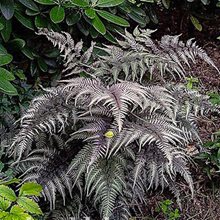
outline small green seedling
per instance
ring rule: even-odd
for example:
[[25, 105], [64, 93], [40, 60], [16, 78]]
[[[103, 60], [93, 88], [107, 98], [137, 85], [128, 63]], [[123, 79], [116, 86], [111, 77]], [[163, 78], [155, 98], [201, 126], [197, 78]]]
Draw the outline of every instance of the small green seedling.
[[187, 89], [193, 90], [191, 89], [196, 89], [197, 88], [196, 84], [197, 85], [199, 81], [198, 78], [197, 78], [190, 76], [191, 77], [186, 77], [187, 83], [186, 85]]
[[33, 200], [33, 196], [40, 196], [40, 192], [42, 191], [42, 187], [38, 184], [33, 182], [27, 182], [29, 183], [24, 183], [20, 188], [18, 193], [15, 193], [13, 189], [8, 186], [4, 185], [0, 185], [0, 219], [3, 220], [34, 220], [34, 217], [43, 214], [38, 204]]
[[164, 216], [167, 220], [175, 220], [180, 218], [180, 216], [179, 209], [175, 208], [175, 210], [172, 206], [173, 202], [170, 200], [168, 199], [160, 202], [158, 207], [156, 208], [156, 212], [162, 212]]

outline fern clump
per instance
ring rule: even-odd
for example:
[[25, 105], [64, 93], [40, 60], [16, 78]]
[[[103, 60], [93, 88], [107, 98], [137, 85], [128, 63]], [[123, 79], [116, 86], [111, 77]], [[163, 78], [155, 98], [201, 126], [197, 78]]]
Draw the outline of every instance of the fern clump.
[[[117, 41], [119, 45], [107, 45], [100, 47], [94, 45], [96, 44], [92, 42], [91, 47], [84, 52], [82, 51], [83, 47], [82, 41], [75, 44], [69, 33], [60, 33], [43, 29], [39, 30], [38, 35], [44, 35], [52, 42], [54, 46], [58, 46], [61, 53], [63, 53], [64, 64], [66, 76], [77, 74], [84, 72], [90, 75], [100, 76], [111, 82], [116, 82], [118, 79], [136, 81], [142, 82], [143, 80], [155, 78], [162, 80], [168, 76], [185, 78], [187, 66], [189, 69], [192, 64], [196, 64], [196, 60], [200, 59], [206, 62], [215, 68], [219, 73], [219, 71], [211, 59], [203, 49], [197, 45], [193, 39], [189, 39], [186, 43], [180, 40], [180, 35], [173, 36], [165, 35], [158, 41], [152, 39], [151, 35], [154, 31], [148, 29], [144, 30], [136, 28], [132, 34], [127, 31], [123, 34], [119, 33], [123, 39]], [[94, 56], [94, 47], [99, 48], [105, 55]]]
[[193, 194], [193, 182], [188, 167], [187, 145], [191, 142], [201, 143], [197, 130], [196, 121], [198, 116], [215, 110], [209, 102], [207, 97], [193, 91], [189, 91], [182, 86], [167, 85], [166, 87], [154, 86], [143, 86], [134, 82], [123, 81], [111, 85], [107, 85], [97, 78], [76, 78], [69, 80], [63, 80], [57, 88], [45, 89], [45, 94], [34, 99], [29, 107], [21, 118], [21, 130], [15, 137], [10, 149], [16, 160], [14, 164], [17, 168], [17, 172], [23, 172], [23, 181], [35, 181], [43, 185], [43, 194], [50, 202], [52, 210], [55, 206], [56, 200], [60, 193], [65, 205], [66, 197], [72, 198], [74, 196], [91, 201], [98, 207], [102, 217], [110, 217], [125, 220], [130, 213], [131, 204], [144, 204], [146, 192], [151, 188], [155, 189], [169, 187], [178, 197], [178, 188], [175, 183], [177, 175], [181, 175], [185, 179]]

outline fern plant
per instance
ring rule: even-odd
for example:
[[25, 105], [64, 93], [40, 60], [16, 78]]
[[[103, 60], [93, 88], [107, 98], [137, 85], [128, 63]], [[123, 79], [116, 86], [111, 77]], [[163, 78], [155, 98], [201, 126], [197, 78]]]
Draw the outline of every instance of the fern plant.
[[38, 33], [40, 35], [44, 35], [52, 42], [54, 46], [58, 46], [64, 60], [64, 72], [66, 72], [66, 77], [84, 72], [90, 75], [101, 77], [112, 82], [112, 80], [115, 82], [119, 79], [125, 80], [140, 81], [152, 79], [153, 77], [162, 80], [170, 75], [175, 78], [177, 76], [181, 78], [185, 78], [187, 68], [189, 69], [192, 64], [196, 64], [196, 59], [201, 59], [211, 65], [219, 72], [219, 71], [211, 59], [202, 48], [196, 45], [196, 42], [190, 39], [185, 43], [179, 39], [181, 35], [172, 36], [166, 35], [161, 38], [161, 41], [156, 41], [151, 38], [151, 34], [155, 32], [154, 30], [142, 30], [137, 27], [132, 34], [125, 30], [125, 35], [120, 34], [122, 38], [121, 40], [117, 40], [118, 45], [106, 45], [101, 47], [95, 46], [105, 53], [105, 55], [95, 56], [91, 57], [95, 45], [92, 41], [91, 47], [86, 51], [82, 53], [83, 44], [81, 41], [75, 44], [69, 33], [60, 33], [41, 28]]
[[43, 196], [50, 201], [51, 209], [55, 208], [57, 198], [61, 195], [64, 205], [67, 197], [73, 198], [73, 193], [86, 202], [87, 198], [92, 201], [102, 217], [117, 219], [127, 219], [133, 204], [140, 208], [141, 204], [145, 203], [147, 191], [151, 188], [155, 189], [169, 187], [178, 198], [178, 188], [175, 183], [177, 175], [181, 175], [185, 179], [193, 194], [193, 182], [187, 166], [188, 157], [186, 147], [191, 142], [201, 143], [196, 126], [196, 120], [199, 115], [212, 111], [218, 110], [209, 103], [208, 96], [204, 96], [195, 91], [189, 91], [183, 86], [168, 85], [164, 87], [156, 86], [143, 86], [134, 82], [123, 81], [110, 85], [106, 85], [98, 78], [76, 78], [69, 80], [63, 80], [59, 86], [55, 88], [45, 89], [45, 94], [34, 99], [29, 108], [20, 119], [21, 128], [10, 148], [16, 160], [14, 164], [21, 173], [24, 181], [35, 181], [43, 185]]

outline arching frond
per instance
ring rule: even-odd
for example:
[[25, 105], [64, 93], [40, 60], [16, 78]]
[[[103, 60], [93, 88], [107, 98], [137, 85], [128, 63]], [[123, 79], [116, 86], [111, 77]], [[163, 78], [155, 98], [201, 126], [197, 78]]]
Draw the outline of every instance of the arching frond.
[[82, 42], [75, 44], [69, 33], [60, 33], [52, 31], [48, 31], [47, 29], [40, 29], [38, 34], [46, 36], [56, 47], [56, 44], [62, 53], [64, 50], [65, 71], [69, 71], [69, 75], [82, 72], [86, 72], [91, 75], [94, 75], [108, 79], [111, 82], [119, 79], [126, 80], [137, 81], [141, 82], [143, 78], [148, 79], [153, 77], [162, 79], [166, 78], [167, 73], [173, 77], [179, 76], [180, 78], [184, 78], [186, 73], [186, 65], [189, 69], [193, 63], [194, 65], [197, 59], [200, 59], [212, 66], [219, 72], [219, 71], [211, 59], [203, 49], [199, 47], [193, 39], [189, 39], [186, 43], [180, 40], [180, 35], [173, 36], [165, 35], [162, 37], [160, 41], [152, 40], [151, 35], [154, 31], [148, 29], [144, 30], [137, 27], [132, 34], [125, 30], [125, 34], [119, 33], [124, 40], [117, 40], [119, 45], [106, 45], [103, 47], [97, 47], [106, 53], [98, 57], [94, 57], [93, 63], [89, 63], [90, 58], [95, 44], [93, 42], [89, 49], [81, 56]]
[[90, 66], [89, 62], [92, 55], [93, 49], [95, 45], [94, 41], [91, 43], [91, 47], [83, 53], [82, 51], [83, 47], [83, 42], [81, 41], [77, 43], [75, 43], [70, 34], [66, 32], [59, 33], [53, 31], [49, 31], [45, 28], [42, 29], [39, 29], [38, 33], [36, 34], [41, 35], [45, 35], [49, 41], [50, 40], [53, 44], [55, 46], [57, 46], [61, 53], [65, 53], [62, 56], [64, 61], [65, 61], [64, 65], [65, 69], [64, 68], [63, 72], [67, 72], [68, 71], [67, 75], [71, 75], [78, 74], [82, 72], [90, 72]]
[[56, 206], [57, 197], [61, 197], [65, 204], [66, 198], [73, 197], [72, 192], [76, 190], [78, 197], [91, 200], [102, 217], [112, 218], [118, 214], [117, 204], [121, 207], [121, 218], [129, 217], [129, 203], [135, 204], [136, 208], [141, 209], [141, 204], [145, 204], [146, 200], [144, 196], [149, 189], [163, 189], [168, 186], [178, 196], [178, 189], [175, 185], [177, 175], [182, 176], [188, 184], [193, 193], [192, 179], [188, 167], [187, 145], [191, 142], [201, 143], [197, 129], [197, 119], [199, 115], [214, 111], [219, 112], [218, 108], [211, 105], [206, 97], [197, 92], [189, 91], [181, 86], [168, 85], [164, 87], [158, 86], [143, 86], [137, 83], [123, 81], [119, 83], [107, 86], [100, 79], [77, 78], [70, 80], [63, 80], [61, 85], [57, 88], [47, 89], [45, 94], [33, 100], [30, 107], [21, 118], [21, 129], [11, 147], [17, 160], [15, 164], [23, 174], [23, 181], [35, 181], [43, 185], [43, 194], [50, 203], [52, 209]]

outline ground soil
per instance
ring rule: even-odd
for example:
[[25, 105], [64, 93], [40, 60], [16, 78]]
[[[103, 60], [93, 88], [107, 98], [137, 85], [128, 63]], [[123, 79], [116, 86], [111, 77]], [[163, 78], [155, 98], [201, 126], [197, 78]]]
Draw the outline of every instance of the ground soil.
[[[181, 194], [182, 210], [180, 220], [220, 220], [220, 188], [215, 186], [219, 184], [220, 180], [220, 176], [218, 173], [211, 181], [203, 170], [201, 165], [192, 165], [190, 169], [193, 177], [195, 190], [193, 200], [191, 197], [187, 184], [183, 182], [179, 183]], [[160, 17], [160, 21], [156, 38], [158, 39], [165, 34], [173, 35], [183, 33], [182, 39], [185, 40], [194, 37], [198, 43], [207, 53], [212, 59], [216, 66], [220, 69], [220, 40], [215, 39], [220, 35], [220, 17], [214, 20], [203, 21], [203, 31], [201, 32], [192, 29], [189, 19], [185, 18], [187, 13], [175, 10], [175, 14], [170, 12], [164, 16], [164, 12], [158, 13]], [[220, 75], [214, 68], [203, 62], [199, 61], [192, 69], [190, 73], [192, 76], [199, 79], [198, 89], [204, 93], [211, 91], [215, 91], [220, 92]], [[212, 133], [220, 129], [220, 116], [211, 116], [208, 118], [204, 118], [199, 121], [199, 128], [201, 137], [204, 142], [209, 141]], [[146, 212], [146, 216], [152, 216], [150, 219], [162, 220], [167, 218], [162, 215], [155, 212], [155, 206], [156, 208], [161, 200], [170, 199], [175, 202], [175, 199], [169, 191], [162, 194], [152, 194], [149, 198], [149, 204], [147, 204]], [[136, 219], [147, 219], [142, 217]]]

